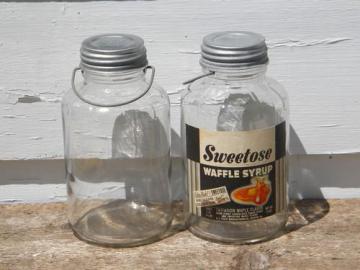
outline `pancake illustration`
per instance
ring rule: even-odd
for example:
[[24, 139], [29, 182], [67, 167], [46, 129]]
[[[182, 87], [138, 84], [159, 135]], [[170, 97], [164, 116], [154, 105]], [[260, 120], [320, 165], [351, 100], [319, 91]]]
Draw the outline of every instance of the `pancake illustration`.
[[259, 206], [265, 205], [268, 201], [271, 193], [271, 183], [268, 179], [268, 176], [263, 176], [259, 177], [253, 177], [251, 180], [251, 184], [246, 186], [242, 187], [236, 189], [231, 192], [231, 198], [235, 203], [239, 204]]

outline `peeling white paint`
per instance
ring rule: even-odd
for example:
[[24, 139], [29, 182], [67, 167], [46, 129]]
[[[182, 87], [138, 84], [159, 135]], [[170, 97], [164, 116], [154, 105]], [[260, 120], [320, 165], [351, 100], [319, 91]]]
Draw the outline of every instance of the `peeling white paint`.
[[201, 53], [201, 52], [200, 50], [196, 50], [192, 49], [194, 50], [179, 49], [178, 52], [184, 54], [193, 54], [197, 55]]
[[[352, 40], [352, 38], [344, 37], [340, 37], [338, 38], [328, 38], [317, 40], [305, 40], [289, 39], [277, 41], [271, 41], [271, 40], [266, 42], [269, 49], [271, 49], [281, 47], [306, 47], [322, 45], [329, 45], [336, 44], [341, 42], [348, 41]], [[201, 54], [201, 50], [191, 49], [179, 49], [178, 52], [184, 54], [193, 54], [197, 55]]]
[[39, 119], [39, 121], [48, 122], [53, 122], [58, 120], [54, 118], [50, 119]]
[[37, 136], [33, 137], [30, 137], [31, 140], [41, 140], [44, 138]]
[[17, 103], [30, 103], [41, 102], [41, 98], [37, 96], [33, 96], [25, 95], [23, 96], [18, 98]]
[[4, 118], [13, 119], [21, 118], [25, 118], [27, 116], [23, 115], [3, 115], [0, 117]]
[[57, 103], [61, 102], [62, 98], [61, 96], [55, 96], [54, 98], [54, 93], [39, 94], [33, 93], [35, 92], [31, 90], [17, 89], [8, 89], [6, 94], [1, 96], [0, 99], [0, 103], [6, 104], [10, 104], [15, 105], [19, 103], [31, 103], [42, 102]]
[[30, 203], [43, 202], [62, 201], [66, 201], [66, 189], [65, 184], [46, 184], [42, 185], [34, 184], [29, 184], [27, 185], [2, 185], [0, 191], [0, 203]]
[[319, 125], [319, 127], [328, 128], [334, 127], [338, 127], [340, 125], [338, 124], [322, 124], [324, 125]]
[[[266, 38], [271, 48], [269, 52], [270, 62], [268, 74], [281, 82], [288, 91], [290, 98], [291, 120], [294, 132], [292, 143], [296, 153], [318, 154], [323, 153], [351, 152], [360, 150], [360, 123], [357, 118], [360, 113], [360, 93], [357, 88], [360, 83], [360, 32], [357, 27], [360, 23], [360, 5], [357, 0], [341, 1], [312, 0], [308, 1], [294, 0], [260, 1], [214, 1], [200, 0], [196, 1], [176, 0], [171, 1], [159, 0], [149, 2], [127, 1], [114, 1], [64, 2], [58, 1], [35, 3], [25, 2], [0, 2], [0, 109], [0, 159], [37, 159], [63, 157], [63, 147], [60, 104], [62, 94], [70, 88], [71, 71], [79, 62], [79, 47], [83, 39], [94, 34], [119, 31], [141, 35], [145, 40], [150, 63], [156, 67], [156, 81], [166, 89], [170, 96], [172, 108], [172, 125], [178, 135], [180, 128], [180, 95], [183, 82], [200, 74], [199, 50], [202, 37], [207, 33], [224, 30], [247, 30], [262, 33]], [[168, 10], [177, 10], [173, 14]], [[43, 137], [33, 141], [34, 137]]]
[[62, 99], [62, 97], [51, 98], [47, 97], [42, 97], [41, 95], [40, 99], [41, 97], [41, 101], [52, 103], [60, 103]]
[[65, 15], [66, 13], [67, 8], [66, 3], [64, 3], [62, 9], [62, 15]]
[[285, 47], [305, 47], [323, 45], [329, 45], [336, 44], [341, 42], [348, 41], [352, 40], [352, 38], [344, 37], [341, 37], [337, 38], [328, 38], [317, 40], [302, 40], [290, 39], [279, 41], [273, 41], [267, 42], [267, 44], [269, 48]]
[[112, 136], [94, 136], [94, 137], [104, 140], [112, 140]]

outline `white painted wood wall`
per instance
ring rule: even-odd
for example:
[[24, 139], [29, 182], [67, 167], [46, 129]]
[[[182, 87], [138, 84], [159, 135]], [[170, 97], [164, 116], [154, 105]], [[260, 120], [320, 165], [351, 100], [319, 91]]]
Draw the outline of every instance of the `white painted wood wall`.
[[[205, 34], [220, 30], [247, 30], [262, 33], [268, 40], [270, 58], [269, 75], [280, 81], [288, 91], [291, 104], [291, 143], [292, 163], [291, 180], [294, 197], [319, 197], [310, 184], [328, 190], [321, 193], [327, 197], [360, 197], [360, 179], [356, 163], [360, 167], [360, 118], [360, 0], [339, 1], [312, 0], [306, 1], [295, 0], [249, 1], [227, 0], [157, 0], [152, 1], [33, 2], [28, 1], [0, 2], [0, 165], [2, 177], [0, 181], [0, 201], [15, 200], [48, 200], [48, 195], [57, 193], [49, 187], [54, 184], [49, 178], [59, 178], [56, 182], [60, 193], [64, 191], [63, 180], [58, 171], [62, 170], [62, 162], [54, 162], [58, 167], [42, 169], [42, 164], [54, 159], [61, 160], [63, 156], [62, 131], [59, 103], [64, 92], [69, 88], [71, 71], [79, 63], [79, 47], [82, 40], [91, 35], [109, 32], [121, 32], [138, 34], [145, 39], [150, 61], [157, 69], [156, 79], [170, 94], [172, 105], [172, 124], [175, 131], [179, 131], [179, 90], [183, 81], [200, 73], [198, 62], [201, 39]], [[30, 185], [41, 185], [47, 196], [36, 193], [37, 187], [31, 190]], [[38, 160], [35, 167], [29, 167], [32, 160]], [[32, 178], [26, 175], [29, 170], [34, 172]], [[26, 193], [18, 193], [20, 189]]]

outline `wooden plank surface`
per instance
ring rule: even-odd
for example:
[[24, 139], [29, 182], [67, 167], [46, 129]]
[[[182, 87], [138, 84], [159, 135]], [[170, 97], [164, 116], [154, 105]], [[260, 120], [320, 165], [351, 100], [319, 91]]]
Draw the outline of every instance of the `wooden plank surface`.
[[358, 269], [360, 261], [360, 200], [306, 200], [298, 202], [293, 206], [286, 233], [274, 240], [259, 244], [241, 246], [217, 244], [205, 241], [197, 238], [187, 231], [170, 236], [156, 243], [140, 247], [125, 249], [117, 249], [105, 248], [87, 244], [74, 237], [66, 222], [65, 203], [0, 205], [0, 269], [107, 269], [227, 269], [258, 270], [275, 269], [279, 270], [304, 269], [310, 270], [327, 269]]
[[343, 1], [337, 0], [328, 1], [324, 0], [296, 1], [280, 0], [271, 1], [203, 0], [194, 1], [178, 0], [169, 1], [160, 0], [156, 1], [83, 1], [76, 2], [48, 1], [0, 1], [0, 83], [0, 159], [42, 159], [61, 158], [63, 154], [62, 137], [59, 102], [64, 92], [69, 88], [71, 71], [79, 63], [79, 47], [82, 40], [91, 35], [107, 32], [125, 32], [137, 34], [144, 38], [148, 49], [150, 62], [157, 67], [156, 80], [171, 94], [172, 110], [172, 123], [175, 131], [179, 131], [179, 93], [181, 82], [201, 72], [198, 63], [200, 40], [204, 35], [213, 31], [235, 29], [256, 31], [265, 35], [269, 43], [271, 63], [269, 69], [269, 74], [280, 81], [289, 92], [291, 104], [291, 119], [293, 127], [292, 152], [297, 154], [346, 153], [360, 151], [360, 123], [358, 119], [360, 112], [360, 75], [360, 2], [356, 0]]

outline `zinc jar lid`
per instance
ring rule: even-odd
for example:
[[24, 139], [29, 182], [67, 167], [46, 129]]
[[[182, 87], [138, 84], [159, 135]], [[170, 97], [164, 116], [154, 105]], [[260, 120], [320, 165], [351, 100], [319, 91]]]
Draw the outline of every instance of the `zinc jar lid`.
[[265, 38], [261, 35], [256, 33], [244, 31], [228, 31], [224, 32], [215, 32], [204, 37], [201, 49], [201, 54], [200, 65], [210, 70], [221, 68], [230, 69], [236, 69], [265, 64], [268, 62], [267, 49]]
[[111, 72], [145, 67], [148, 63], [143, 39], [135, 35], [127, 34], [103, 34], [90, 37], [84, 40], [81, 45], [80, 54], [81, 60], [80, 67], [86, 69], [96, 71], [107, 71]]

